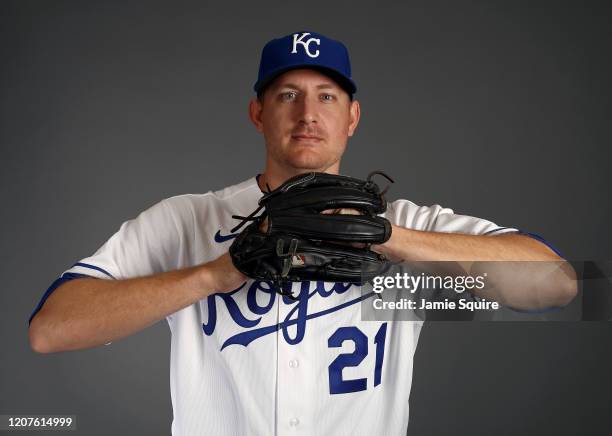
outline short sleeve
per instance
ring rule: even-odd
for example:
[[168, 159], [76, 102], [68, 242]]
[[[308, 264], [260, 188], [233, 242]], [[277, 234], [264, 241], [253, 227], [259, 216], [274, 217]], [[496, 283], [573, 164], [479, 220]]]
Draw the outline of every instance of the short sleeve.
[[168, 200], [163, 200], [139, 214], [136, 218], [124, 222], [116, 233], [109, 238], [93, 255], [82, 259], [65, 272], [83, 274], [100, 278], [124, 279], [144, 276], [175, 269], [185, 232], [178, 232], [177, 223]]
[[401, 199], [389, 204], [388, 209], [385, 215], [393, 224], [404, 227], [416, 230], [446, 233], [458, 233], [474, 235], [493, 235], [505, 233], [518, 232], [517, 229], [510, 227], [503, 227], [485, 219], [464, 215], [455, 214], [452, 209], [446, 208], [439, 205], [425, 206], [420, 206], [410, 201]]
[[169, 199], [165, 199], [139, 214], [136, 218], [124, 222], [116, 233], [109, 238], [94, 254], [77, 262], [57, 278], [45, 292], [30, 317], [30, 322], [42, 307], [50, 295], [62, 284], [70, 280], [86, 277], [92, 277], [102, 279], [124, 279], [144, 276], [175, 269], [178, 261], [181, 257], [181, 251], [187, 249], [188, 245], [185, 241], [189, 231], [179, 232], [177, 223], [181, 222], [184, 227], [185, 220], [177, 221]]

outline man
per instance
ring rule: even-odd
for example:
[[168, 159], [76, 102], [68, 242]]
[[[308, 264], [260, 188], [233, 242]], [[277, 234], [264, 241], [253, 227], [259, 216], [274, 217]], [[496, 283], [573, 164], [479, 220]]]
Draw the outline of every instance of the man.
[[[258, 96], [249, 103], [249, 115], [257, 130], [263, 134], [266, 146], [266, 166], [262, 175], [213, 193], [167, 198], [126, 223], [92, 256], [80, 261], [62, 275], [45, 294], [30, 320], [31, 348], [42, 353], [87, 348], [115, 341], [166, 318], [172, 331], [171, 390], [174, 414], [173, 435], [278, 434], [339, 435], [404, 434], [408, 423], [408, 400], [412, 376], [412, 361], [422, 323], [414, 322], [363, 322], [360, 317], [359, 286], [346, 283], [305, 282], [292, 284], [296, 300], [276, 294], [268, 283], [250, 280], [235, 269], [227, 251], [234, 236], [229, 231], [236, 223], [230, 216], [250, 214], [266, 187], [275, 188], [291, 177], [311, 170], [337, 174], [346, 145], [359, 124], [360, 112], [346, 48], [339, 42], [312, 32], [300, 32], [270, 41], [263, 49], [256, 90]], [[385, 215], [393, 224], [391, 240], [373, 249], [390, 257], [411, 261], [538, 260], [560, 261], [559, 256], [546, 245], [511, 228], [502, 228], [486, 220], [458, 215], [439, 206], [420, 207], [404, 199], [391, 203]], [[495, 299], [518, 308], [536, 308], [565, 305], [576, 292], [570, 280], [560, 281], [534, 298], [531, 293], [500, 289]]]

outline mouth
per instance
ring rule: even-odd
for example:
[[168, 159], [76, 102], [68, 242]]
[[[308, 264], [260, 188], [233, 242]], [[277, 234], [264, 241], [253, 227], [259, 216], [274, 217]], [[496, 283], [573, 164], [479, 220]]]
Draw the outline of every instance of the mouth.
[[295, 141], [305, 143], [316, 143], [320, 142], [323, 138], [317, 136], [311, 135], [302, 134], [298, 134], [296, 135], [292, 135], [291, 138]]

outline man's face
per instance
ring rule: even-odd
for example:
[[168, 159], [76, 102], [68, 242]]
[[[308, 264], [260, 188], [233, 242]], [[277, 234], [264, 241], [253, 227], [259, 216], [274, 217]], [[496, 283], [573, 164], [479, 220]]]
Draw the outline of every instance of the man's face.
[[314, 70], [306, 69], [296, 69], [283, 74], [277, 78], [267, 87], [261, 101], [252, 100], [250, 110], [250, 116], [258, 131], [262, 132], [266, 142], [268, 163], [292, 170], [309, 170], [324, 171], [338, 163], [346, 147], [348, 137], [352, 136], [359, 120], [359, 103], [350, 99], [348, 94], [331, 78]]

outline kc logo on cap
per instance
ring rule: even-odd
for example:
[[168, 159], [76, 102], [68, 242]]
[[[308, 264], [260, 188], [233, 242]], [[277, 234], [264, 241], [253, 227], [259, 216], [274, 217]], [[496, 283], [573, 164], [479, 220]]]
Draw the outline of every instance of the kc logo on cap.
[[301, 44], [305, 52], [309, 57], [314, 58], [319, 57], [319, 52], [318, 48], [315, 53], [311, 53], [309, 49], [309, 45], [314, 41], [319, 47], [321, 43], [320, 39], [312, 37], [304, 41], [304, 37], [312, 35], [310, 33], [306, 32], [301, 34], [297, 33], [293, 34], [293, 50], [290, 52], [293, 54], [297, 54], [297, 44]]

